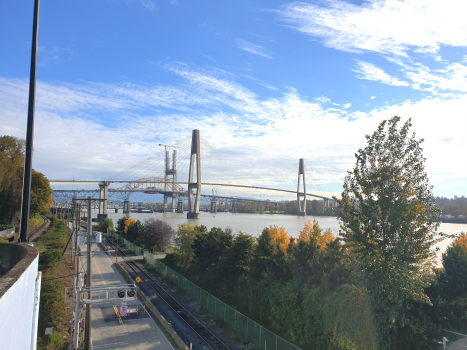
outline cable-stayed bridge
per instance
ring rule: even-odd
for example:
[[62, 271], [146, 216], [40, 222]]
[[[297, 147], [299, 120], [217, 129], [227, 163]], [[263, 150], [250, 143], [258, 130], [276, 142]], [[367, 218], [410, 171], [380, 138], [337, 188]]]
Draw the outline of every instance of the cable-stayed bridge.
[[[259, 202], [274, 202], [263, 198], [265, 193], [283, 193], [296, 195], [298, 203], [298, 215], [306, 215], [306, 197], [314, 197], [324, 201], [328, 206], [333, 200], [308, 176], [308, 192], [306, 186], [304, 160], [300, 158], [298, 168], [298, 177], [276, 178], [266, 181], [262, 178], [254, 180], [254, 169], [248, 169], [246, 174], [239, 171], [222, 155], [208, 143], [204, 139], [200, 138], [198, 130], [193, 130], [192, 137], [188, 137], [172, 146], [164, 145], [165, 151], [149, 157], [110, 177], [103, 181], [85, 181], [51, 180], [51, 185], [88, 185], [94, 185], [100, 188], [92, 190], [77, 190], [73, 189], [55, 190], [55, 197], [76, 198], [91, 197], [99, 200], [99, 214], [107, 215], [107, 198], [115, 198], [124, 200], [124, 212], [128, 212], [130, 208], [130, 198], [132, 194], [139, 192], [151, 194], [162, 194], [164, 198], [164, 207], [169, 211], [183, 212], [183, 201], [188, 200], [188, 218], [198, 218], [200, 201], [211, 201], [211, 210], [216, 211], [217, 201], [225, 201], [234, 203], [241, 200]], [[231, 194], [225, 195], [218, 194], [220, 189]]]

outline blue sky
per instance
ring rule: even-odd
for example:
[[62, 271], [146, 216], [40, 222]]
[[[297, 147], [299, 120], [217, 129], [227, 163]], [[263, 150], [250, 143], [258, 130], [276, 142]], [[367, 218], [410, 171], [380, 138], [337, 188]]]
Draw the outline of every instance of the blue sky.
[[[160, 150], [158, 143], [173, 144], [190, 135], [192, 129], [199, 128], [202, 136], [254, 183], [269, 184], [296, 181], [298, 158], [305, 158], [308, 172], [329, 195], [338, 193], [347, 170], [354, 165], [354, 153], [364, 145], [364, 135], [372, 132], [381, 120], [398, 114], [404, 119], [411, 117], [418, 136], [425, 139], [426, 167], [436, 195], [449, 196], [466, 194], [467, 170], [462, 159], [466, 148], [467, 66], [467, 8], [463, 1], [331, 1], [327, 0], [303, 2], [270, 1], [94, 0], [66, 1], [42, 0], [40, 10], [34, 167], [51, 179], [102, 179]], [[0, 133], [24, 138], [27, 112], [27, 98], [33, 7], [33, 0], [0, 1]]]

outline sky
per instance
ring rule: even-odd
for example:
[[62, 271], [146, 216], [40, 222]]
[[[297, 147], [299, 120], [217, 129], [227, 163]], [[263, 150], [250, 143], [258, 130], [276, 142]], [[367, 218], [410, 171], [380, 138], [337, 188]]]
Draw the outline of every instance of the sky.
[[[422, 138], [427, 172], [436, 196], [466, 195], [467, 167], [464, 157], [467, 144], [467, 4], [464, 0], [352, 1], [328, 0], [301, 2], [245, 0], [228, 1], [140, 0], [86, 0], [74, 1], [42, 0], [40, 7], [34, 150], [33, 167], [51, 179], [103, 180], [162, 150], [158, 143], [173, 145], [191, 135], [192, 129], [200, 129], [200, 136], [252, 183], [283, 183], [296, 181], [299, 157], [305, 159], [307, 178], [331, 196], [340, 193], [345, 175], [355, 164], [354, 154], [365, 145], [365, 135], [373, 133], [380, 121], [399, 115], [404, 121], [411, 117], [416, 138]], [[34, 0], [0, 0], [0, 134], [25, 138]]]

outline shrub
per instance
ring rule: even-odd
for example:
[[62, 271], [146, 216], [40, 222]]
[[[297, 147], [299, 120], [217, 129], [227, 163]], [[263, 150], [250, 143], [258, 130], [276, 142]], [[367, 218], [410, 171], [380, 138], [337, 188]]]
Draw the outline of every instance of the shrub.
[[62, 249], [48, 249], [39, 255], [39, 264], [42, 265], [47, 265], [60, 260], [62, 257]]
[[63, 348], [64, 344], [64, 342], [62, 334], [59, 332], [53, 332], [49, 337], [47, 348], [47, 349], [51, 349], [55, 350], [56, 349], [58, 350]]

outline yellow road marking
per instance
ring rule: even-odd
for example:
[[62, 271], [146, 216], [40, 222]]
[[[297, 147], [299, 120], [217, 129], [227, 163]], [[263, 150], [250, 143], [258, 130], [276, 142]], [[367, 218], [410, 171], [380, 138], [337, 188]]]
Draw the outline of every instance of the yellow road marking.
[[96, 258], [92, 258], [94, 262], [99, 274], [100, 274], [102, 281], [105, 287], [106, 284], [104, 280], [103, 276], [101, 272], [95, 259]]
[[118, 308], [114, 305], [113, 307], [117, 317], [121, 325], [122, 323], [123, 325], [123, 322], [119, 314]]

